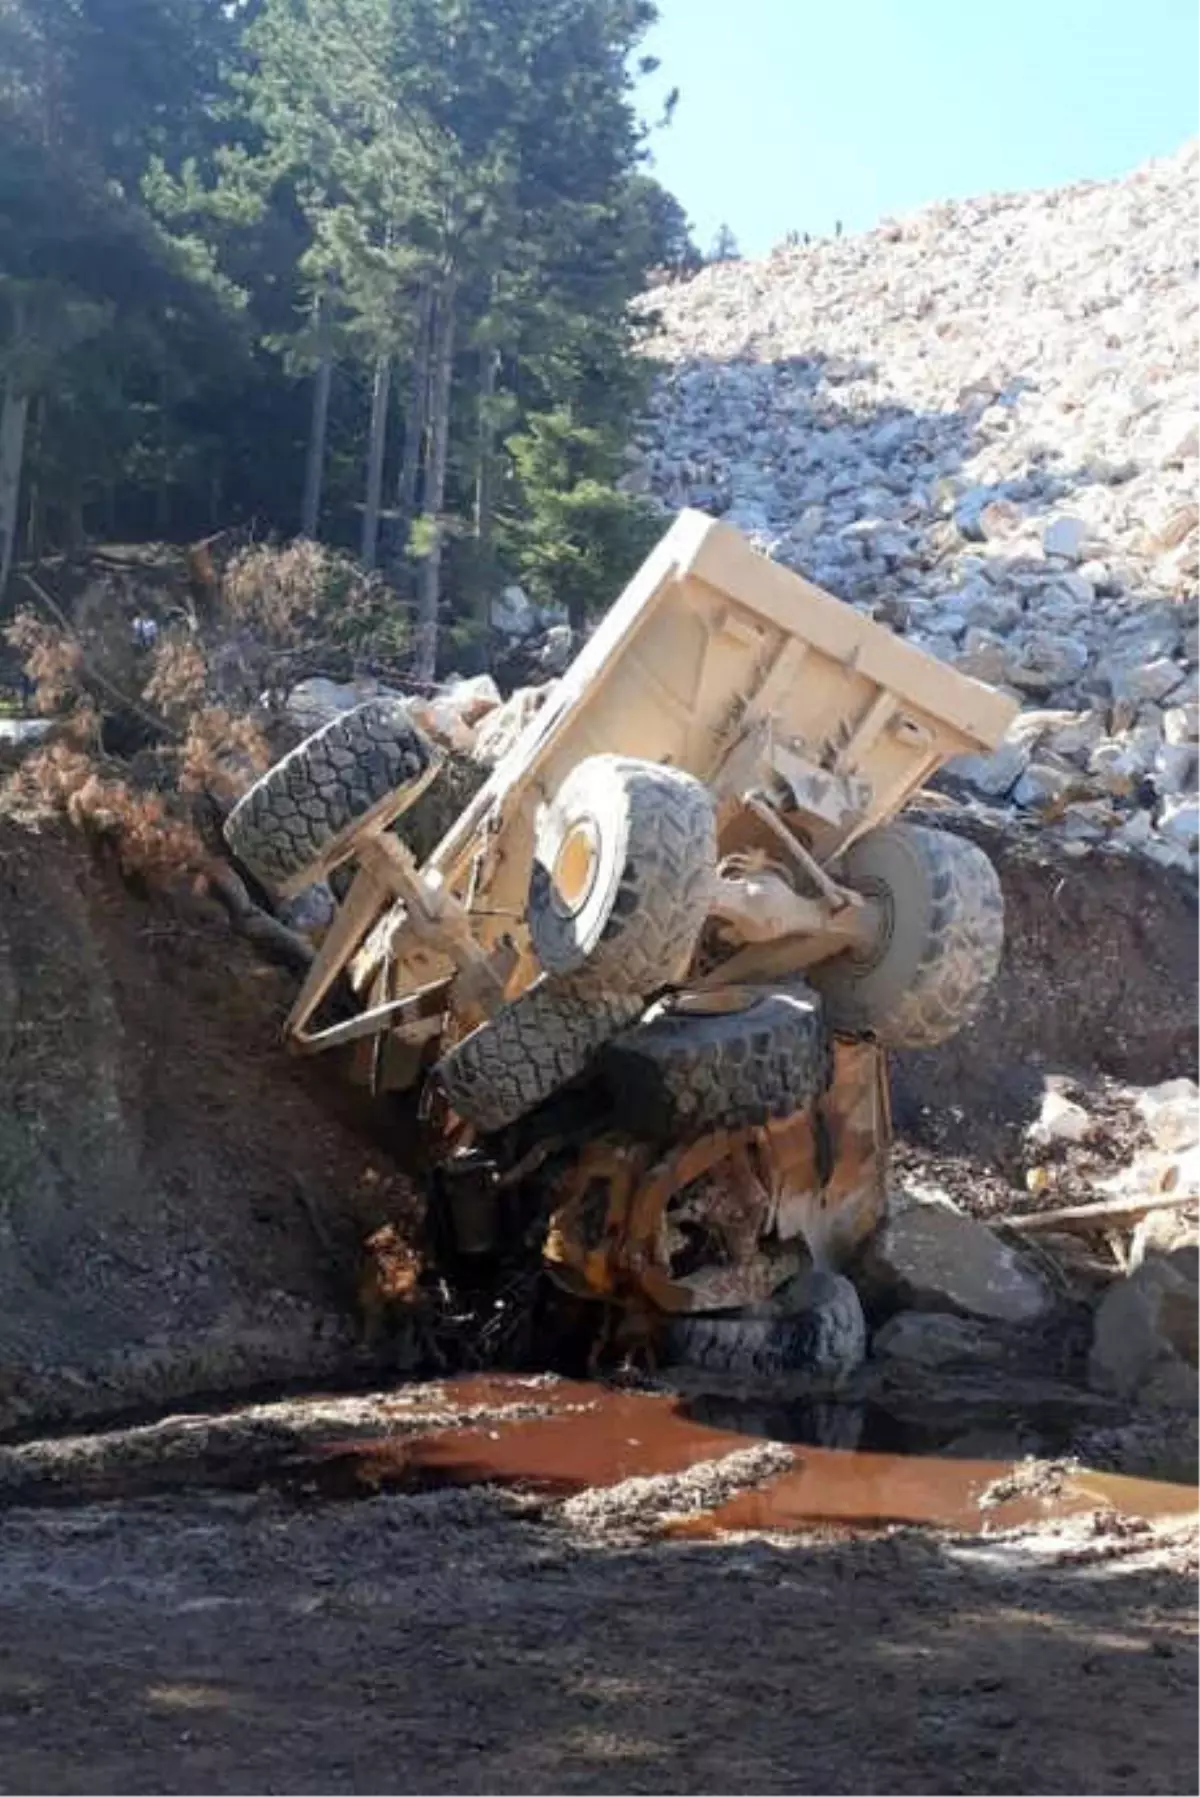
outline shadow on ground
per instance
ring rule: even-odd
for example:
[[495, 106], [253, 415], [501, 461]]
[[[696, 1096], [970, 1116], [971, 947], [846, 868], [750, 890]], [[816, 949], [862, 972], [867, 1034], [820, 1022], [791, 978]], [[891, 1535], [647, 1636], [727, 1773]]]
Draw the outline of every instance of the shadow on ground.
[[297, 1513], [251, 1499], [8, 1515], [1, 1587], [8, 1627], [0, 1651], [0, 1777], [8, 1788], [53, 1792], [350, 1791], [1178, 1792], [1195, 1788], [1194, 1581], [1135, 1525], [1111, 1523], [1099, 1537], [1078, 1524], [1077, 1564], [1040, 1565], [1031, 1543], [957, 1542], [907, 1531], [873, 1538], [632, 1547], [583, 1541], [556, 1526], [504, 1521], [488, 1493], [440, 1493]]

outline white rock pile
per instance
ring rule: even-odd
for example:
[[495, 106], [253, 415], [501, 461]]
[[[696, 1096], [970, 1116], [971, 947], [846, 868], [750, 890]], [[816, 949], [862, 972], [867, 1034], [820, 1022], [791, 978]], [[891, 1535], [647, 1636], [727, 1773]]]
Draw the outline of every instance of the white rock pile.
[[951, 770], [972, 802], [1052, 827], [1072, 853], [1134, 852], [1196, 871], [1200, 829], [1197, 801], [1198, 681], [1197, 144], [1117, 182], [943, 204], [864, 235], [778, 251], [763, 262], [713, 265], [687, 283], [655, 289], [644, 302], [662, 318], [649, 350], [666, 365], [632, 446], [626, 486], [673, 509], [686, 504], [729, 518], [766, 550], [965, 672], [1013, 690], [1026, 706], [997, 755], [965, 758]]

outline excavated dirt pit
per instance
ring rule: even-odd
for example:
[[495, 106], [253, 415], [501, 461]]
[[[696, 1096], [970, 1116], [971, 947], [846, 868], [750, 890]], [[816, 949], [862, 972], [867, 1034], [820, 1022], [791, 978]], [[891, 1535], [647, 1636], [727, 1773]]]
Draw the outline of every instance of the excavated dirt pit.
[[[68, 840], [4, 843], [0, 1260], [0, 1537], [0, 1789], [57, 1791], [1185, 1791], [1194, 1788], [1196, 1495], [1188, 1486], [1121, 1470], [1182, 1475], [1153, 1421], [1131, 1454], [1132, 1418], [1065, 1377], [1075, 1352], [1065, 1337], [1053, 1376], [1008, 1371], [899, 1393], [868, 1384], [840, 1404], [782, 1403], [768, 1393], [638, 1390], [512, 1371], [416, 1383], [426, 1349], [409, 1332], [368, 1350], [354, 1318], [355, 1248], [371, 1227], [416, 1216], [415, 1197], [372, 1119], [277, 1050], [289, 986], [200, 910], [184, 915], [132, 895]], [[1089, 1090], [1188, 1071], [1194, 919], [1186, 892], [1149, 874], [1071, 887], [1073, 909], [1030, 936], [1062, 873], [1033, 861], [1006, 872], [1016, 924], [993, 1018], [930, 1068], [897, 1067], [901, 1175], [952, 1184], [967, 1208], [1023, 1203], [1020, 1136], [1043, 1071], [1069, 1072]], [[517, 1330], [528, 1282], [460, 1305], [435, 1342], [451, 1363], [583, 1366], [587, 1330], [565, 1320]], [[1046, 1058], [1028, 1078], [1034, 1027], [1046, 1032]], [[975, 1055], [1006, 1057], [992, 1084]]]
[[[1113, 1086], [1145, 1086], [1182, 1075], [1197, 1076], [1197, 892], [1187, 876], [1126, 856], [1096, 853], [1070, 861], [1034, 831], [1002, 832], [968, 812], [954, 812], [952, 826], [983, 846], [1000, 872], [1005, 902], [1005, 947], [1000, 973], [978, 1018], [940, 1051], [896, 1056], [893, 1069], [895, 1117], [903, 1140], [940, 1159], [944, 1168], [972, 1169], [1020, 1185], [1024, 1128], [1036, 1117], [1047, 1077], [1059, 1077], [1092, 1095], [1101, 1114], [1110, 1109]], [[1107, 1132], [1114, 1158], [1126, 1156], [1129, 1125], [1118, 1122]], [[946, 825], [946, 812], [912, 812], [915, 820]]]

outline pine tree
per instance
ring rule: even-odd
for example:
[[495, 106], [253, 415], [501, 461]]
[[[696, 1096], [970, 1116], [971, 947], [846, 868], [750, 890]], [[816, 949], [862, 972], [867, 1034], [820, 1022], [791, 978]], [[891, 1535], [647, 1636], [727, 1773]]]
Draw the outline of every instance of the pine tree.
[[718, 229], [708, 254], [708, 261], [718, 263], [740, 259], [740, 252], [735, 235], [728, 223], [722, 223]]
[[443, 622], [481, 632], [496, 587], [517, 575], [548, 597], [558, 584], [578, 620], [611, 593], [648, 532], [646, 508], [619, 490], [623, 446], [646, 385], [629, 306], [650, 267], [691, 268], [697, 257], [680, 207], [644, 169], [647, 138], [631, 103], [638, 42], [654, 14], [643, 0], [0, 0], [0, 550], [13, 550], [24, 441], [34, 419], [38, 535], [66, 542], [99, 518], [107, 529], [208, 530], [238, 515], [356, 547], [415, 609], [414, 668], [432, 674]]
[[[236, 340], [234, 297], [199, 244], [173, 238], [148, 209], [140, 184], [150, 156], [172, 143], [180, 154], [199, 145], [206, 129], [205, 109], [231, 32], [225, 15], [189, 0], [123, 5], [104, 0], [1, 0], [0, 21], [0, 375], [3, 381], [3, 478], [0, 482], [0, 563], [5, 571], [14, 551], [26, 421], [36, 400], [40, 415], [39, 456], [63, 472], [71, 534], [77, 534], [85, 498], [114, 447], [132, 448], [111, 377], [149, 356], [160, 367], [157, 433], [166, 441], [160, 394], [172, 381], [163, 371], [180, 356], [195, 365], [231, 349]], [[79, 452], [89, 438], [96, 448], [93, 467], [83, 468]], [[97, 442], [97, 423], [109, 418], [116, 441]], [[187, 59], [193, 80], [182, 88], [173, 71]]]

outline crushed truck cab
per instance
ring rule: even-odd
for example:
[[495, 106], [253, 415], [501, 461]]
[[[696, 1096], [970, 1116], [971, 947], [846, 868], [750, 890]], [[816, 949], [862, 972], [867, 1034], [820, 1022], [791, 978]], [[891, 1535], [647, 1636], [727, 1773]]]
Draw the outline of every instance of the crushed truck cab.
[[[681, 514], [580, 651], [549, 699], [423, 864], [404, 843], [402, 814], [438, 773], [439, 756], [399, 700], [375, 699], [315, 733], [253, 788], [226, 821], [229, 845], [258, 878], [285, 894], [352, 862], [354, 874], [286, 1026], [292, 1044], [309, 1053], [357, 1041], [378, 1086], [424, 1085], [437, 1096], [447, 1158], [485, 1159], [501, 1182], [537, 1153], [538, 1123], [567, 1092], [595, 1094], [586, 1136], [569, 1153], [546, 1246], [548, 1265], [576, 1289], [667, 1309], [726, 1308], [767, 1294], [804, 1256], [835, 1261], [872, 1225], [882, 1204], [888, 1128], [883, 1053], [943, 1041], [973, 1015], [997, 969], [1003, 939], [1000, 888], [987, 858], [969, 841], [895, 820], [907, 802], [951, 756], [995, 747], [1017, 708], [1011, 699], [949, 668], [757, 551], [731, 527], [689, 510]], [[328, 998], [349, 983], [354, 1014], [328, 1017]]]

